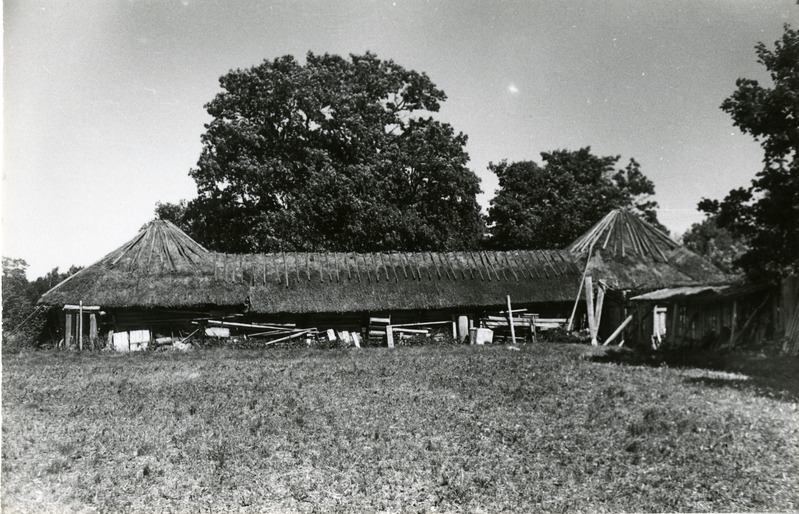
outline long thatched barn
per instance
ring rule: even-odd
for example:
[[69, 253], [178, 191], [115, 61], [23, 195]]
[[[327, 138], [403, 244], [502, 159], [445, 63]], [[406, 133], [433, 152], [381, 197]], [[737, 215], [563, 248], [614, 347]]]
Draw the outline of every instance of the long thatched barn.
[[[326, 253], [288, 252], [260, 254], [227, 254], [209, 251], [168, 221], [154, 221], [146, 225], [132, 240], [48, 291], [40, 300], [41, 305], [58, 307], [66, 343], [86, 335], [93, 340], [104, 333], [145, 333], [154, 337], [187, 333], [204, 320], [237, 318], [237, 322], [337, 329], [364, 333], [373, 318], [388, 319], [393, 325], [457, 320], [456, 337], [463, 338], [475, 321], [507, 309], [508, 296], [512, 299], [512, 307], [547, 318], [568, 319], [572, 327], [593, 326], [592, 335], [604, 339], [631, 316], [622, 337], [645, 342], [662, 337], [677, 311], [655, 302], [629, 302], [631, 297], [656, 299], [668, 288], [715, 288], [728, 285], [733, 281], [717, 268], [627, 210], [613, 210], [565, 250], [445, 252]], [[593, 306], [594, 286], [605, 303]], [[592, 279], [590, 302], [582, 286]]]
[[[248, 320], [360, 331], [375, 316], [390, 316], [393, 323], [471, 317], [505, 308], [508, 295], [512, 298], [514, 308], [528, 308], [546, 316], [566, 316], [577, 294], [583, 270], [579, 255], [559, 250], [480, 252], [309, 253], [301, 252], [232, 255], [208, 251], [169, 221], [154, 221], [145, 226], [132, 240], [48, 291], [40, 300], [40, 304], [65, 308], [61, 325], [67, 341], [83, 333], [95, 338], [101, 332], [147, 330], [154, 335], [164, 335], [185, 329], [192, 320], [238, 314]], [[85, 332], [75, 326], [90, 327]]]

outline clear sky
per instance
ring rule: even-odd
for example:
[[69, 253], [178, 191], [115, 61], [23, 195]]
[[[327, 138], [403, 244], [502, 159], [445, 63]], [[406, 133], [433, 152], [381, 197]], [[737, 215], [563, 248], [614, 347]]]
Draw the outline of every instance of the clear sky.
[[634, 157], [655, 183], [662, 221], [677, 235], [702, 218], [695, 208], [700, 197], [722, 198], [731, 188], [747, 185], [761, 165], [762, 152], [755, 141], [739, 132], [719, 107], [739, 76], [769, 81], [753, 50], [759, 40], [771, 45], [781, 35], [783, 23], [799, 24], [799, 8], [794, 0], [639, 1], [422, 1], [4, 0], [4, 98], [3, 255], [28, 260], [30, 280], [57, 266], [89, 265], [130, 238], [152, 217], [155, 203], [195, 197], [195, 185], [187, 174], [201, 153], [200, 137], [209, 118], [203, 107], [219, 90], [218, 78], [231, 69], [246, 67], [289, 53], [301, 58], [306, 52], [346, 54], [369, 51], [426, 74], [449, 95], [439, 116], [467, 135], [472, 168], [482, 178], [481, 204], [486, 208], [498, 182], [486, 169], [489, 161], [533, 159], [540, 162], [540, 151], [591, 146], [595, 154]]

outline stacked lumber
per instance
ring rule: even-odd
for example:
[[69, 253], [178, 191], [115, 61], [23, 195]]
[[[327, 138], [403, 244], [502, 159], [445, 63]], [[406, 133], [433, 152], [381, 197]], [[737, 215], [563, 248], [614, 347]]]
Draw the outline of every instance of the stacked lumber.
[[[213, 327], [228, 328], [233, 328], [244, 333], [244, 338], [263, 338], [266, 345], [292, 340], [305, 336], [307, 338], [315, 338], [318, 334], [318, 328], [296, 328], [296, 324], [272, 324], [233, 322], [229, 321], [208, 319], [203, 322]], [[194, 321], [193, 324], [201, 324], [201, 321]]]
[[526, 339], [532, 341], [536, 341], [536, 327], [538, 318], [538, 314], [526, 313], [526, 309], [515, 309], [517, 310], [502, 311], [494, 315], [488, 314], [478, 320], [478, 327], [492, 329], [494, 336], [494, 341], [511, 341], [516, 338]]

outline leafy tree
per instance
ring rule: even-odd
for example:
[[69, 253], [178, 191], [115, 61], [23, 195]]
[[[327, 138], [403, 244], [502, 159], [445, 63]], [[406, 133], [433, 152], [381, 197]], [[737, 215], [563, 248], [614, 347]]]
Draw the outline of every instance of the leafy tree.
[[202, 137], [203, 147], [197, 166], [189, 172], [197, 183], [198, 197], [187, 204], [158, 204], [157, 216], [175, 221], [191, 235], [210, 248], [233, 252], [288, 250], [384, 250], [458, 249], [475, 246], [484, 226], [476, 200], [480, 179], [467, 167], [466, 136], [424, 114], [437, 111], [447, 96], [423, 73], [407, 70], [392, 61], [379, 60], [373, 53], [345, 57], [308, 53], [304, 66], [288, 55], [248, 69], [232, 71], [220, 78], [222, 90], [205, 108], [213, 118]]
[[623, 207], [629, 208], [660, 228], [655, 211], [657, 203], [651, 200], [655, 185], [641, 172], [639, 164], [632, 158], [624, 169], [614, 168], [621, 157], [599, 157], [592, 154], [589, 146], [576, 151], [561, 150], [542, 153], [543, 166], [531, 161], [490, 163], [488, 168], [498, 176], [500, 189], [490, 205], [488, 218], [490, 235], [489, 246], [500, 249], [560, 248], [567, 245], [588, 229], [611, 210]]
[[703, 256], [720, 269], [729, 273], [739, 272], [736, 262], [747, 249], [744, 243], [735, 237], [726, 229], [719, 227], [716, 216], [709, 216], [700, 223], [693, 224], [683, 236], [682, 241], [687, 248], [699, 255]]
[[58, 267], [53, 268], [52, 270], [42, 277], [40, 277], [29, 283], [30, 296], [36, 301], [46, 292], [59, 283], [84, 268], [81, 266], [77, 266], [71, 265], [66, 272], [60, 272]]
[[159, 201], [156, 203], [155, 214], [156, 219], [161, 220], [169, 221], [180, 227], [187, 226], [186, 214], [187, 208], [187, 203], [184, 199], [176, 203], [163, 203]]
[[3, 270], [2, 285], [3, 327], [4, 333], [15, 328], [33, 311], [35, 299], [32, 295], [26, 275], [28, 265], [26, 260], [3, 257], [2, 262]]
[[704, 199], [699, 203], [699, 209], [717, 216], [718, 225], [745, 242], [748, 248], [737, 262], [753, 278], [768, 278], [799, 270], [799, 32], [785, 25], [782, 37], [776, 41], [772, 51], [761, 42], [756, 47], [757, 59], [769, 72], [774, 87], [765, 89], [755, 80], [741, 78], [736, 81], [736, 91], [722, 103], [721, 108], [731, 116], [735, 125], [759, 141], [764, 151], [764, 168], [758, 172], [748, 188], [738, 188], [731, 191], [723, 201]]

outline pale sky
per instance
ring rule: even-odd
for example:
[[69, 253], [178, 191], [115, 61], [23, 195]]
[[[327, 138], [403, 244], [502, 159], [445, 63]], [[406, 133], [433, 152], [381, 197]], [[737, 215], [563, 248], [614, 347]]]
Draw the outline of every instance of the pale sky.
[[718, 106], [733, 91], [736, 78], [747, 77], [769, 83], [764, 68], [755, 61], [754, 45], [761, 40], [770, 45], [781, 36], [783, 23], [799, 24], [799, 8], [794, 0], [639, 1], [420, 1], [4, 0], [3, 255], [27, 260], [31, 280], [58, 266], [89, 265], [134, 236], [153, 215], [155, 203], [194, 198], [197, 189], [187, 173], [200, 156], [200, 137], [209, 118], [203, 107], [219, 91], [218, 78], [231, 69], [249, 67], [288, 53], [302, 59], [307, 52], [345, 54], [369, 51], [427, 75], [449, 95], [438, 117], [469, 136], [470, 166], [482, 180], [481, 204], [486, 208], [498, 182], [486, 169], [489, 161], [540, 159], [540, 152], [590, 146], [597, 155], [622, 155], [621, 166], [633, 156], [656, 186], [660, 220], [676, 235], [703, 218], [695, 206], [702, 197], [721, 198], [732, 188], [747, 185], [761, 166], [762, 152], [758, 144], [735, 128]]

